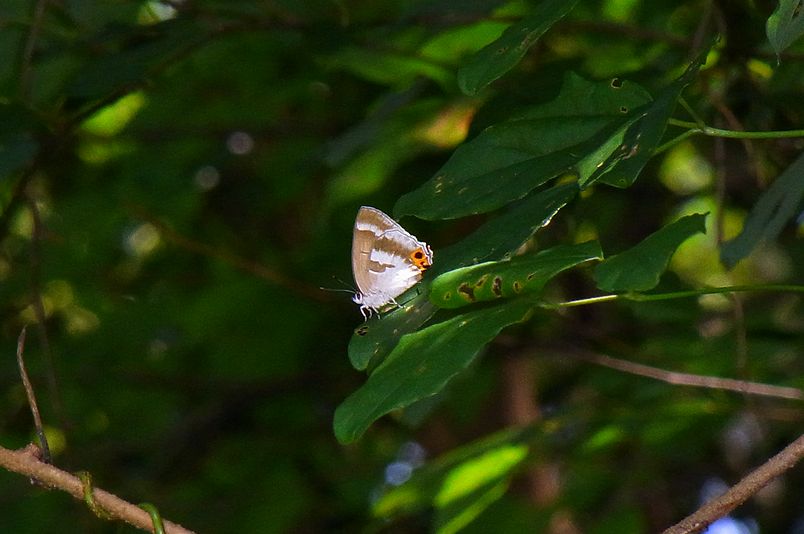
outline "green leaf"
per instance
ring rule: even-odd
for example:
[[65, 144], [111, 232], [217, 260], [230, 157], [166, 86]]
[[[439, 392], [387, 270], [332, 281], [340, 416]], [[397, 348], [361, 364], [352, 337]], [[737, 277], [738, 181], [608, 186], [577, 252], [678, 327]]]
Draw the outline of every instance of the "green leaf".
[[[590, 82], [568, 72], [558, 96], [552, 101], [532, 107], [515, 117], [487, 128], [474, 139], [458, 147], [444, 166], [425, 184], [400, 198], [395, 207], [395, 215], [413, 215], [425, 219], [446, 219], [487, 212], [523, 197], [549, 180], [573, 170], [580, 160], [599, 145], [597, 138], [602, 133], [614, 130], [636, 117], [633, 112], [650, 101], [650, 96], [638, 85], [626, 82]], [[608, 154], [597, 155], [594, 166], [605, 160]], [[586, 146], [591, 140], [596, 144]]]
[[728, 268], [732, 268], [737, 262], [750, 254], [758, 244], [764, 241], [772, 241], [777, 237], [787, 222], [797, 215], [804, 193], [804, 154], [802, 154], [787, 168], [761, 196], [748, 215], [743, 229], [737, 237], [723, 244], [721, 251], [721, 260]]
[[[549, 435], [544, 425], [519, 428], [509, 428], [453, 450], [435, 459], [416, 471], [410, 479], [402, 485], [388, 490], [373, 504], [373, 513], [377, 518], [390, 519], [403, 515], [421, 511], [439, 505], [446, 510], [455, 502], [460, 492], [466, 495], [507, 480], [521, 463], [522, 451], [527, 451], [534, 442], [539, 443]], [[468, 475], [462, 492], [455, 491], [455, 486], [450, 484], [450, 480], [464, 478], [460, 475]], [[490, 459], [508, 461], [489, 461]], [[470, 506], [475, 503], [466, 503]]]
[[660, 229], [629, 250], [609, 258], [596, 267], [594, 276], [599, 288], [606, 291], [645, 291], [651, 289], [657, 285], [673, 254], [680, 244], [693, 235], [705, 232], [705, 214], [694, 214], [682, 218]]
[[573, 245], [562, 245], [533, 254], [518, 256], [508, 261], [488, 262], [448, 272], [436, 278], [433, 282], [430, 298], [433, 303], [442, 308], [456, 308], [480, 302], [517, 296], [524, 293], [539, 293], [547, 282], [561, 272], [584, 262], [602, 258], [600, 247], [596, 241]]
[[804, 14], [802, 11], [802, 0], [779, 0], [778, 6], [770, 16], [766, 23], [766, 32], [769, 41], [777, 55], [777, 60], [780, 53], [786, 49], [792, 42], [796, 40], [804, 34]]
[[334, 420], [334, 432], [339, 442], [348, 443], [358, 439], [376, 419], [392, 411], [409, 405], [418, 400], [436, 394], [457, 374], [466, 368], [474, 359], [482, 348], [506, 326], [523, 321], [529, 316], [533, 304], [525, 300], [513, 302], [461, 315], [430, 326], [414, 333], [404, 335], [387, 359], [369, 376], [368, 380], [336, 409]]
[[[372, 362], [378, 363], [395, 347], [402, 336], [410, 332], [414, 332], [432, 317], [436, 309], [429, 301], [428, 297], [429, 289], [429, 282], [424, 281], [398, 298], [398, 302], [403, 303], [401, 307], [366, 322], [356, 328], [348, 346], [349, 359], [353, 367], [358, 370], [366, 370]], [[406, 295], [420, 293], [408, 301]]]
[[458, 83], [461, 90], [468, 95], [473, 95], [503, 75], [520, 61], [527, 51], [549, 28], [572, 10], [578, 0], [546, 0], [539, 4], [532, 15], [508, 28], [500, 37], [471, 56], [458, 73]]
[[601, 146], [600, 154], [607, 156], [603, 161], [597, 158], [586, 158], [586, 167], [592, 172], [580, 170], [579, 179], [582, 189], [598, 181], [617, 187], [624, 188], [633, 184], [661, 141], [668, 121], [674, 111], [682, 92], [694, 79], [708, 54], [708, 47], [692, 62], [681, 76], [662, 90], [654, 101], [641, 107], [627, 124]]
[[433, 316], [436, 310], [427, 297], [430, 290], [429, 279], [433, 276], [464, 266], [494, 259], [500, 259], [513, 252], [529, 239], [538, 229], [546, 225], [559, 210], [575, 197], [578, 191], [577, 184], [572, 183], [551, 188], [531, 195], [505, 213], [487, 222], [461, 241], [449, 247], [435, 252], [435, 262], [424, 281], [411, 290], [420, 294], [409, 301], [403, 295], [399, 301], [405, 303], [402, 309], [395, 310], [379, 318], [370, 320], [357, 328], [349, 344], [349, 357], [354, 369], [363, 370], [369, 367], [371, 362], [379, 362], [391, 351], [402, 335], [416, 330]]
[[454, 87], [454, 74], [442, 65], [414, 55], [401, 52], [353, 47], [349, 47], [339, 51], [328, 60], [329, 66], [333, 68], [347, 70], [366, 80], [382, 84], [400, 87], [406, 87], [413, 83], [419, 76], [429, 78], [445, 87]]
[[468, 236], [457, 243], [438, 252], [431, 271], [434, 276], [462, 267], [488, 261], [502, 259], [511, 254], [526, 242], [539, 229], [547, 225], [559, 210], [574, 198], [578, 192], [578, 186], [574, 182], [553, 187], [533, 194], [515, 204], [507, 211], [495, 218], [488, 221]]

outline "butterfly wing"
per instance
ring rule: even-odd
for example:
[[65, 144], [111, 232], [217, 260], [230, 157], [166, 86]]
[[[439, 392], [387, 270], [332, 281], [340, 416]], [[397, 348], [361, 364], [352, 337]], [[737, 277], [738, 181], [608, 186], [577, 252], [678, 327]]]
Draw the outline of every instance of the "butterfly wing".
[[[385, 305], [421, 279], [423, 270], [432, 260], [432, 254], [426, 244], [420, 242], [397, 223], [381, 211], [374, 208], [364, 206], [360, 208], [354, 227], [352, 251], [352, 262], [353, 272], [358, 291], [355, 301], [367, 308], [376, 310]], [[410, 254], [420, 250], [425, 264], [415, 263]]]

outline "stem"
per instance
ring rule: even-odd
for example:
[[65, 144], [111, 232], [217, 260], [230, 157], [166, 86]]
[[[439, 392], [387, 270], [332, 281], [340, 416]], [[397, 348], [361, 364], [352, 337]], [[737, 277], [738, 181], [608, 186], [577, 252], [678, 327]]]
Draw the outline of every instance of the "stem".
[[690, 105], [682, 96], [679, 100], [680, 103], [690, 115], [693, 119], [700, 130], [704, 130], [706, 128], [706, 124], [703, 120]]
[[612, 294], [546, 305], [552, 308], [560, 308], [580, 306], [608, 302], [616, 300], [649, 301], [671, 300], [680, 298], [695, 297], [703, 295], [756, 291], [781, 292], [804, 292], [804, 286], [794, 285], [761, 284], [757, 285], [728, 286], [712, 288], [705, 288], [665, 293], [648, 294], [640, 293], [628, 293]]
[[656, 148], [653, 152], [654, 155], [661, 153], [673, 146], [688, 138], [702, 133], [702, 130], [691, 129], [685, 131], [681, 134]]
[[785, 138], [804, 137], [804, 130], [770, 131], [740, 131], [720, 129], [704, 125], [700, 127], [697, 123], [670, 118], [668, 124], [674, 126], [686, 128], [708, 136], [742, 139], [770, 139]]

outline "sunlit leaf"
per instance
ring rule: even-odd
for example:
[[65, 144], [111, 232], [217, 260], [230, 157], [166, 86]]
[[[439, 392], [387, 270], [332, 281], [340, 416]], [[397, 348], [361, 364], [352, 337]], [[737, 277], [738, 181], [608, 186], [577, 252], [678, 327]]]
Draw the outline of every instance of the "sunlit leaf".
[[442, 308], [455, 308], [485, 301], [513, 297], [528, 293], [538, 293], [550, 279], [565, 270], [587, 261], [602, 258], [601, 246], [595, 241], [574, 245], [562, 245], [533, 254], [518, 256], [508, 261], [488, 262], [448, 272], [436, 278], [433, 282], [430, 298], [433, 303]]
[[520, 22], [511, 26], [497, 39], [471, 56], [458, 72], [458, 83], [462, 91], [469, 95], [473, 95], [504, 74], [518, 63], [533, 44], [554, 24], [570, 12], [578, 0], [547, 0], [538, 4], [532, 14]]
[[793, 42], [799, 38], [804, 34], [804, 14], [801, 0], [779, 0], [778, 5], [774, 11], [769, 17], [766, 23], [766, 32], [769, 41], [777, 55], [777, 56], [783, 51]]
[[[471, 494], [473, 490], [496, 484], [507, 479], [520, 463], [530, 444], [543, 438], [545, 433], [543, 426], [531, 426], [523, 428], [510, 428], [457, 448], [442, 456], [434, 459], [421, 469], [416, 471], [410, 479], [402, 485], [388, 490], [374, 503], [373, 512], [375, 516], [388, 519], [432, 507], [437, 505], [446, 506], [457, 501], [459, 497]], [[462, 473], [471, 475], [463, 487], [467, 490], [460, 495], [455, 491], [456, 485], [447, 481], [454, 480], [460, 485], [460, 480], [456, 480]], [[509, 460], [497, 463], [495, 459]]]
[[785, 224], [798, 214], [801, 202], [804, 197], [804, 154], [802, 154], [786, 169], [760, 197], [747, 217], [742, 232], [735, 238], [723, 244], [721, 251], [721, 260], [727, 267], [731, 268], [739, 261], [747, 256], [763, 241], [773, 241], [779, 235]]
[[402, 87], [409, 85], [420, 75], [431, 79], [446, 87], [454, 83], [454, 76], [450, 70], [439, 64], [414, 55], [384, 50], [351, 47], [340, 51], [329, 59], [331, 67], [348, 70], [365, 79], [373, 82]]
[[[559, 95], [550, 102], [527, 109], [510, 120], [490, 126], [475, 138], [458, 147], [444, 166], [425, 184], [400, 198], [395, 207], [395, 215], [413, 215], [426, 219], [447, 219], [491, 211], [520, 198], [551, 179], [574, 170], [579, 161], [594, 151], [600, 143], [596, 136], [619, 127], [636, 117], [633, 112], [650, 101], [650, 96], [638, 85], [626, 82], [589, 82], [569, 72], [565, 79]], [[587, 165], [592, 170], [609, 156], [605, 154], [595, 154], [595, 163]]]
[[694, 214], [682, 218], [653, 233], [631, 249], [609, 258], [596, 267], [594, 276], [599, 288], [606, 291], [645, 291], [654, 288], [658, 283], [676, 249], [688, 238], [698, 233], [705, 233], [705, 214]]
[[394, 410], [407, 406], [420, 399], [436, 394], [457, 374], [466, 368], [474, 359], [482, 348], [505, 327], [525, 320], [529, 315], [532, 305], [529, 301], [521, 300], [457, 316], [402, 337], [392, 352], [368, 378], [366, 382], [340, 405], [335, 412], [334, 429], [337, 439], [344, 444], [358, 439], [376, 419]]

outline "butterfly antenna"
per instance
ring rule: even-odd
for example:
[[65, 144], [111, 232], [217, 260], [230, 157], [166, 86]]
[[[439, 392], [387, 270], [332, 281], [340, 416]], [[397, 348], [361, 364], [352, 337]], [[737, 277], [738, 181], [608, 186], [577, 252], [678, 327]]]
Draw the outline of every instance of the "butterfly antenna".
[[352, 285], [345, 282], [339, 278], [333, 275], [332, 278], [338, 282], [342, 285], [346, 286], [348, 288], [333, 288], [319, 287], [320, 290], [326, 291], [339, 292], [355, 293], [358, 291]]

